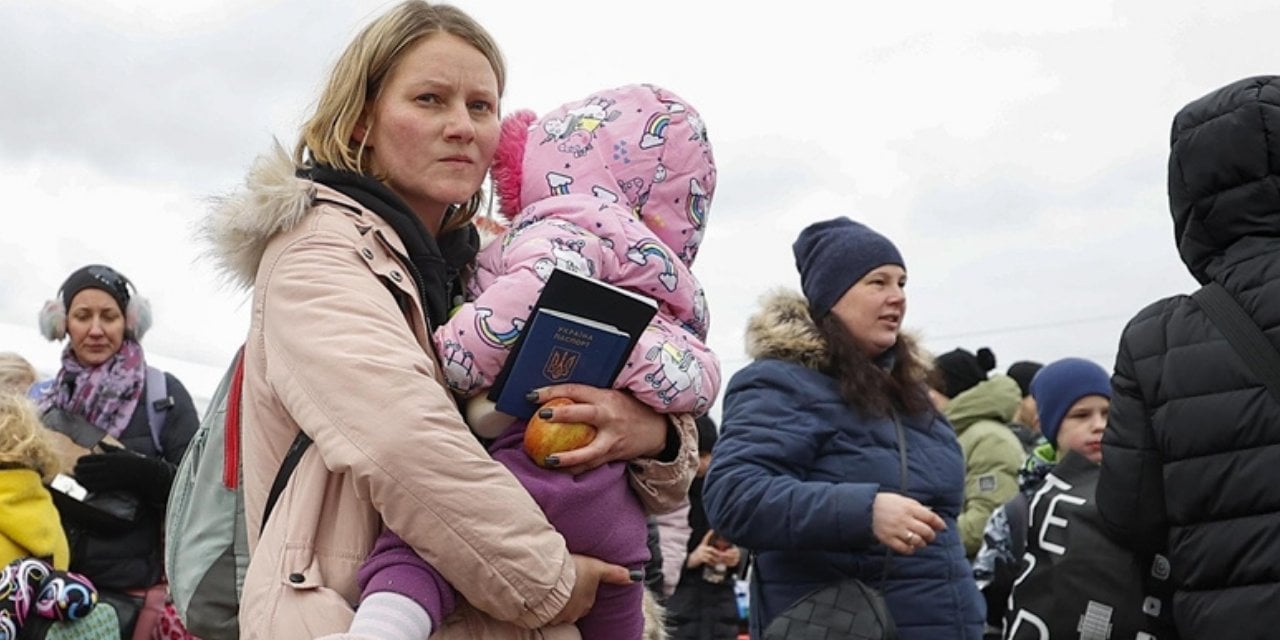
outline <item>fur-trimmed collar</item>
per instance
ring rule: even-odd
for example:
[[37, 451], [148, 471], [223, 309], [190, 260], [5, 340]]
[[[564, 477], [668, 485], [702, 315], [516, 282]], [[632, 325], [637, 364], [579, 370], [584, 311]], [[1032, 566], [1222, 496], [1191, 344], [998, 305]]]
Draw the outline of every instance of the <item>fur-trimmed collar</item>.
[[761, 299], [761, 309], [750, 318], [746, 331], [746, 352], [753, 359], [777, 359], [794, 362], [815, 370], [821, 370], [829, 358], [829, 348], [810, 315], [806, 299], [799, 293], [791, 290], [779, 289], [765, 294]]
[[214, 198], [212, 210], [202, 222], [198, 235], [208, 245], [204, 253], [227, 280], [242, 288], [252, 288], [260, 261], [270, 238], [297, 225], [307, 213], [315, 193], [315, 183], [296, 176], [298, 168], [280, 144], [276, 142], [271, 150], [256, 159], [241, 189], [229, 195]]
[[[830, 349], [825, 339], [820, 333], [810, 314], [807, 300], [798, 291], [777, 288], [761, 297], [761, 309], [749, 319], [746, 331], [746, 349], [748, 356], [754, 359], [775, 359], [793, 362], [814, 370], [823, 371], [830, 357]], [[908, 349], [918, 359], [924, 360], [925, 355], [920, 349], [916, 336], [909, 332], [904, 331], [899, 334], [897, 349]]]

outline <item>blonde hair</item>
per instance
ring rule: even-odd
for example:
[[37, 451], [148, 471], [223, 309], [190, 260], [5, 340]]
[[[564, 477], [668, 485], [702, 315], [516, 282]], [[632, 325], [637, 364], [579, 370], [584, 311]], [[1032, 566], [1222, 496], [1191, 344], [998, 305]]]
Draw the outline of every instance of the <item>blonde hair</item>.
[[9, 392], [24, 394], [36, 382], [37, 373], [31, 363], [17, 353], [11, 352], [0, 352], [0, 393]]
[[23, 468], [35, 470], [47, 482], [56, 474], [61, 463], [32, 402], [22, 395], [4, 392], [0, 396], [0, 468]]
[[[363, 29], [340, 56], [318, 101], [315, 112], [303, 126], [293, 159], [300, 166], [317, 163], [382, 179], [366, 170], [368, 155], [363, 143], [353, 145], [353, 135], [368, 105], [375, 101], [405, 52], [419, 40], [440, 32], [460, 37], [485, 55], [495, 74], [500, 98], [505, 88], [505, 63], [500, 51], [489, 33], [467, 14], [455, 7], [445, 4], [430, 4], [422, 0], [407, 0], [379, 17]], [[483, 193], [479, 189], [461, 209], [446, 218], [441, 233], [467, 226], [483, 204]]]

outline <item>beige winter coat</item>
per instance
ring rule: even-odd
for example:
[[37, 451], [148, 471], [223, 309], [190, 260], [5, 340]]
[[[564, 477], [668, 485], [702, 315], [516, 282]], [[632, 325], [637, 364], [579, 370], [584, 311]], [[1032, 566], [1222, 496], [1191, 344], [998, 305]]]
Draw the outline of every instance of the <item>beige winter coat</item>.
[[[279, 148], [256, 162], [245, 191], [221, 202], [205, 223], [215, 259], [238, 284], [253, 287], [252, 317], [247, 343], [242, 413], [245, 502], [252, 554], [242, 596], [240, 618], [242, 638], [310, 639], [347, 630], [358, 595], [355, 573], [382, 529], [383, 520], [447, 579], [465, 600], [433, 638], [578, 638], [573, 626], [540, 629], [565, 605], [575, 578], [573, 560], [537, 505], [504, 467], [491, 459], [469, 431], [443, 384], [401, 241], [387, 222], [335, 190], [295, 177], [292, 161]], [[651, 511], [668, 511], [684, 496], [697, 464], [693, 420], [674, 419], [683, 441], [676, 462], [636, 461], [632, 484]], [[281, 459], [300, 428], [315, 441], [302, 458], [259, 540], [260, 515]], [[407, 320], [387, 287], [394, 287], [412, 303]]]

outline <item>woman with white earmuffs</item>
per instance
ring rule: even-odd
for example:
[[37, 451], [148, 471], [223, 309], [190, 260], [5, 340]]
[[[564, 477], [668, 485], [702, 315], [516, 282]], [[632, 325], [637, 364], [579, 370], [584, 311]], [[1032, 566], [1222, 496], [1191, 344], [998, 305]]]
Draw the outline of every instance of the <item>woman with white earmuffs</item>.
[[73, 478], [89, 493], [73, 498], [78, 491], [54, 492], [71, 547], [71, 569], [90, 578], [119, 615], [122, 638], [150, 637], [164, 602], [162, 528], [167, 501], [176, 468], [200, 422], [189, 393], [175, 376], [147, 365], [140, 339], [151, 325], [151, 307], [126, 277], [107, 265], [87, 265], [70, 274], [55, 297], [42, 308], [38, 322], [43, 335], [51, 341], [66, 341], [58, 374], [36, 398], [44, 422], [49, 427], [72, 436], [72, 440], [91, 451], [75, 460]]

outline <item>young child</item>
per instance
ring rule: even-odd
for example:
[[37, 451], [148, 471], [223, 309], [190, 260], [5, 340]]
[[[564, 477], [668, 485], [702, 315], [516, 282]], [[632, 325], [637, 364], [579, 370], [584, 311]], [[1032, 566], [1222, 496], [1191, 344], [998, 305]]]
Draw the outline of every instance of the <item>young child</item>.
[[[1010, 638], [1039, 637], [1031, 628], [1047, 629], [1048, 636], [1093, 637], [1088, 629], [1111, 629], [1112, 637], [1165, 637], [1161, 631], [1170, 613], [1160, 604], [1167, 588], [1167, 562], [1157, 558], [1138, 558], [1104, 536], [1100, 527], [1094, 497], [1102, 459], [1101, 440], [1107, 423], [1111, 394], [1110, 376], [1099, 365], [1087, 360], [1067, 357], [1043, 367], [1030, 382], [1037, 408], [1042, 432], [1048, 442], [1035, 450], [1020, 475], [1020, 494], [993, 513], [984, 532], [984, 543], [974, 562], [974, 574], [988, 601], [988, 637]], [[1158, 574], [1161, 563], [1165, 569], [1163, 579]], [[1015, 549], [1025, 550], [1021, 558]]]
[[0, 567], [0, 639], [14, 639], [31, 614], [54, 620], [79, 619], [89, 614], [97, 600], [97, 591], [85, 577], [65, 572], [69, 563], [69, 547], [59, 516], [50, 494], [43, 484], [54, 476], [59, 463], [51, 444], [43, 436], [44, 431], [33, 404], [17, 392], [0, 392]]
[[[465, 302], [434, 336], [451, 387], [462, 396], [482, 398], [494, 381], [553, 267], [560, 267], [654, 298], [660, 308], [614, 384], [662, 413], [702, 413], [719, 392], [719, 363], [704, 343], [709, 319], [702, 289], [689, 270], [702, 239], [716, 178], [712, 152], [699, 114], [676, 94], [652, 85], [632, 85], [594, 93], [586, 99], [568, 103], [537, 120], [529, 111], [506, 117], [492, 174], [503, 212], [514, 216], [509, 228], [480, 252]], [[491, 404], [479, 400], [467, 414], [479, 436], [497, 439], [489, 446], [493, 457], [511, 469], [566, 539], [568, 550], [639, 570], [648, 559], [645, 512], [627, 484], [625, 462], [615, 462], [576, 476], [537, 466], [521, 448], [525, 421], [495, 423], [484, 415]], [[419, 639], [437, 627], [454, 606], [453, 588], [389, 530], [380, 539], [359, 574], [363, 597], [350, 631], [355, 635]], [[627, 586], [600, 584], [592, 611], [576, 623], [584, 639], [639, 639], [644, 629], [641, 581]]]
[[25, 395], [36, 381], [37, 373], [31, 363], [17, 353], [11, 352], [0, 352], [0, 394], [6, 391]]

